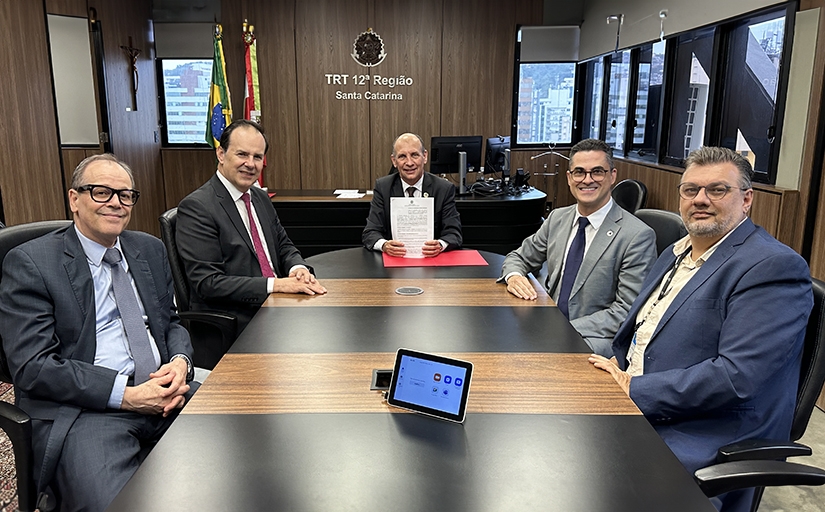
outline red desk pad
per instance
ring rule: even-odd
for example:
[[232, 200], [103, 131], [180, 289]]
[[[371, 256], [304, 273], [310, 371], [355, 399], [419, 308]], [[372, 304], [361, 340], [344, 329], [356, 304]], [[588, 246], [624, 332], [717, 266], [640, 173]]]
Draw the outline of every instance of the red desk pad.
[[459, 250], [444, 252], [433, 258], [411, 258], [395, 257], [382, 253], [384, 268], [407, 267], [457, 266], [487, 266], [488, 264], [477, 250], [464, 249], [466, 250]]

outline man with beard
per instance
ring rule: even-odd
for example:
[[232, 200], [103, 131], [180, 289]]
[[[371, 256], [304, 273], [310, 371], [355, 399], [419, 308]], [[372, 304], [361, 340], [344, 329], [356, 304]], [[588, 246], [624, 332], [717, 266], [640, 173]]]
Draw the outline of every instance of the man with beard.
[[[801, 355], [807, 322], [813, 304], [809, 266], [798, 254], [776, 240], [746, 217], [753, 200], [751, 165], [744, 157], [726, 148], [702, 147], [689, 155], [678, 191], [680, 198], [680, 212], [689, 234], [664, 251], [646, 279], [638, 297], [614, 339], [612, 360], [593, 355], [590, 360], [595, 366], [609, 372], [641, 410], [690, 473], [715, 462], [718, 448], [728, 444], [754, 438], [788, 439], [796, 400]], [[721, 511], [749, 510], [754, 489], [721, 494], [712, 500]]]

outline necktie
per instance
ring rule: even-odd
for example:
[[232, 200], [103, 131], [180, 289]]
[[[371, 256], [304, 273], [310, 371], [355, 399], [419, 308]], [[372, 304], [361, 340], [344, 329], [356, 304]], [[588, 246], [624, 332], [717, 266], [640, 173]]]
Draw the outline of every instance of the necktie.
[[256, 254], [263, 277], [276, 277], [267, 258], [253, 215], [251, 208], [251, 199], [250, 194], [247, 192], [242, 195], [242, 199], [245, 205], [248, 216], [251, 235]]
[[416, 191], [416, 187], [409, 187], [407, 190], [408, 197], [414, 197], [415, 191]]
[[558, 309], [569, 319], [568, 302], [571, 291], [582, 262], [584, 254], [585, 242], [585, 229], [589, 222], [585, 216], [578, 219], [579, 224], [577, 232], [572, 242], [566, 259], [558, 302]]
[[120, 252], [114, 248], [108, 248], [105, 253], [103, 260], [111, 266], [112, 278], [112, 285], [118, 310], [120, 314], [135, 365], [134, 376], [134, 384], [140, 384], [149, 379], [149, 374], [154, 372], [157, 368], [146, 329], [134, 291], [127, 275], [120, 264], [121, 258]]

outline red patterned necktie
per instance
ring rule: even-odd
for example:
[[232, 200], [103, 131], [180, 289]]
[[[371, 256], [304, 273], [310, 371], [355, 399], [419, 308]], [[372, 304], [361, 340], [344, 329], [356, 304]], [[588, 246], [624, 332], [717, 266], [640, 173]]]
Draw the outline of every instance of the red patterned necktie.
[[248, 217], [251, 236], [263, 277], [276, 277], [269, 262], [266, 255], [254, 218], [251, 207], [251, 201], [250, 194], [247, 192], [242, 195], [242, 199], [246, 207]]

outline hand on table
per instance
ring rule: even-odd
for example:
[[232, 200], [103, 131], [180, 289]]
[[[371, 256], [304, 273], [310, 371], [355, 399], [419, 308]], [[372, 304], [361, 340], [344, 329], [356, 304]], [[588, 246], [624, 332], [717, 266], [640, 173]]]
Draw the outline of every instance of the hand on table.
[[608, 359], [600, 355], [595, 354], [591, 354], [587, 360], [596, 367], [609, 373], [619, 385], [625, 393], [629, 396], [629, 390], [630, 382], [632, 377], [626, 372], [621, 370], [617, 365], [617, 362], [615, 357]]
[[382, 251], [387, 254], [391, 256], [398, 257], [403, 257], [406, 253], [406, 249], [403, 243], [399, 241], [393, 240], [388, 240], [382, 247]]
[[519, 298], [527, 300], [537, 300], [537, 293], [528, 278], [514, 273], [507, 281], [507, 291]]
[[301, 293], [309, 295], [324, 294], [328, 291], [316, 279], [314, 275], [305, 268], [299, 268], [291, 272], [287, 278], [276, 278], [274, 284], [273, 292], [280, 293]]
[[422, 250], [424, 257], [435, 257], [443, 251], [443, 248], [440, 242], [436, 240], [431, 240], [424, 243]]

